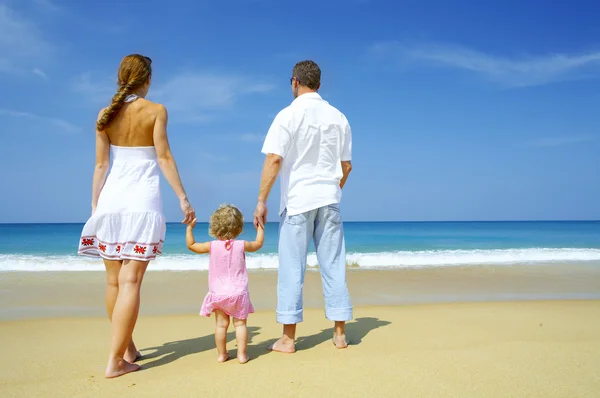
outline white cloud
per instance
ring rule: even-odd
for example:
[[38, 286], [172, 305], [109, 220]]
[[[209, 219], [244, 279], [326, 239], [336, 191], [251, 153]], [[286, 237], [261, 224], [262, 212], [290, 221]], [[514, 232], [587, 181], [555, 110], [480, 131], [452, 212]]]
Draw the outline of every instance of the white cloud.
[[458, 45], [435, 43], [417, 43], [385, 42], [373, 46], [373, 51], [379, 54], [396, 56], [401, 63], [419, 63], [465, 70], [481, 75], [500, 85], [511, 87], [521, 87], [542, 85], [560, 81], [572, 80], [600, 76], [600, 52], [591, 52], [575, 54], [549, 54], [533, 56], [511, 57], [493, 55]]
[[151, 97], [164, 104], [178, 122], [197, 122], [209, 119], [214, 112], [231, 108], [241, 96], [267, 92], [275, 87], [265, 83], [250, 83], [255, 79], [238, 76], [199, 72], [190, 72], [177, 75], [169, 79], [163, 84], [158, 85], [153, 91], [151, 88]]
[[60, 130], [56, 132], [76, 133], [82, 131], [79, 127], [65, 120], [57, 118], [46, 117], [42, 116], [32, 113], [12, 110], [10, 109], [0, 108], [0, 115], [3, 115], [16, 118], [22, 118], [39, 121], [49, 124], [55, 128]]
[[530, 142], [530, 145], [536, 147], [550, 148], [585, 143], [595, 141], [597, 137], [593, 135], [575, 135], [571, 136], [562, 136], [548, 137], [540, 138]]
[[47, 80], [47, 75], [42, 70], [38, 68], [34, 68], [32, 72], [37, 75], [44, 79], [45, 80]]
[[265, 138], [264, 134], [249, 133], [246, 133], [242, 134], [238, 134], [236, 138], [244, 142], [263, 142]]
[[42, 61], [51, 54], [53, 50], [53, 46], [45, 40], [34, 22], [23, 17], [10, 8], [6, 4], [0, 3], [0, 72], [8, 72], [12, 73], [21, 72], [25, 70], [31, 70], [32, 63]]
[[[169, 77], [164, 83], [157, 83], [152, 86], [148, 95], [148, 99], [164, 104], [168, 108], [170, 122], [177, 123], [199, 123], [214, 119], [215, 113], [230, 109], [240, 97], [269, 91], [275, 87], [262, 82], [252, 83], [246, 83], [254, 79], [238, 76], [199, 72], [190, 72]], [[116, 87], [114, 81], [107, 78], [94, 80], [91, 73], [87, 72], [77, 77], [73, 83], [73, 89], [98, 105], [107, 104], [115, 93]]]
[[116, 92], [116, 78], [111, 80], [109, 77], [101, 78], [93, 78], [91, 72], [86, 72], [76, 76], [72, 83], [72, 89], [77, 93], [83, 96], [84, 100], [92, 103], [97, 106], [105, 106], [109, 104], [111, 99]]

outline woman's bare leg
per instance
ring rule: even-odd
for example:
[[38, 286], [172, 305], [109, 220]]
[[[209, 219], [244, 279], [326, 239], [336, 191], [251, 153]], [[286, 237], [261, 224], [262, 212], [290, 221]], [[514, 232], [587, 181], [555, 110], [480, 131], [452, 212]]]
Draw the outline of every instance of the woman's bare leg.
[[117, 377], [127, 373], [139, 370], [139, 366], [127, 362], [124, 358], [125, 352], [131, 340], [131, 336], [137, 320], [140, 303], [140, 294], [141, 286], [144, 274], [148, 265], [148, 261], [125, 260], [120, 270], [118, 278], [119, 292], [113, 309], [112, 318], [112, 335], [110, 353], [106, 373], [107, 378]]
[[225, 362], [229, 358], [226, 346], [227, 340], [226, 336], [230, 321], [230, 317], [226, 314], [219, 310], [215, 310], [216, 325], [215, 336], [215, 341], [218, 353], [218, 362]]
[[237, 357], [240, 364], [245, 364], [249, 359], [246, 353], [247, 346], [248, 340], [248, 335], [246, 321], [245, 319], [241, 319], [233, 318], [233, 321], [236, 332], [236, 338], [238, 349]]
[[[106, 272], [106, 297], [105, 301], [107, 314], [112, 323], [112, 315], [119, 291], [118, 278], [123, 262], [122, 260], [108, 260], [104, 259], [104, 261]], [[126, 361], [132, 363], [136, 361], [140, 355], [134, 343], [132, 338], [125, 353], [124, 358]]]

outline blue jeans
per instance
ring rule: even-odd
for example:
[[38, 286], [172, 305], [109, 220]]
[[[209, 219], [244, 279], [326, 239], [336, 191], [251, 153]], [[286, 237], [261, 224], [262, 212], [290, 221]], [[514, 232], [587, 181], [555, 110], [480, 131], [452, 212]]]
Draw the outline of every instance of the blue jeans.
[[316, 252], [321, 274], [326, 307], [325, 312], [326, 318], [332, 321], [348, 321], [352, 319], [352, 309], [346, 281], [346, 258], [343, 227], [339, 204], [334, 204], [289, 217], [286, 210], [281, 215], [279, 235], [279, 256], [277, 322], [283, 324], [295, 324], [303, 321], [303, 287], [310, 239], [314, 239]]

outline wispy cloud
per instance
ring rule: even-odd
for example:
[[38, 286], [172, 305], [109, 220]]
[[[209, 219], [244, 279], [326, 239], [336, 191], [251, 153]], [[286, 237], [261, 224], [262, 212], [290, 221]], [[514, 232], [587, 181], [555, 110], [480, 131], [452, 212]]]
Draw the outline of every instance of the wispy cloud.
[[237, 139], [244, 142], [263, 142], [265, 138], [265, 134], [248, 133], [244, 133], [236, 136]]
[[[241, 97], [271, 91], [275, 86], [262, 82], [247, 84], [248, 79], [241, 76], [199, 72], [190, 72], [176, 75], [168, 79], [163, 83], [156, 84], [151, 88], [148, 98], [164, 104], [169, 112], [169, 119], [176, 123], [199, 123], [212, 120], [218, 112], [230, 109]], [[73, 83], [73, 89], [77, 92], [83, 94], [97, 105], [106, 104], [115, 93], [115, 83], [108, 78], [94, 79], [91, 73], [87, 72], [77, 77]]]
[[151, 93], [151, 97], [165, 104], [171, 113], [176, 116], [179, 122], [196, 122], [205, 120], [218, 111], [229, 109], [243, 96], [267, 92], [273, 89], [273, 85], [260, 82], [248, 84], [248, 81], [255, 81], [255, 79], [250, 79], [239, 76], [199, 72], [189, 72], [174, 76], [158, 87]]
[[116, 79], [111, 79], [107, 77], [95, 77], [92, 72], [85, 72], [75, 77], [72, 82], [72, 89], [77, 93], [83, 96], [85, 101], [90, 102], [97, 106], [106, 105], [110, 102], [110, 100], [116, 91]]
[[497, 56], [458, 45], [438, 43], [419, 43], [386, 42], [373, 45], [372, 50], [378, 54], [396, 57], [401, 64], [409, 65], [413, 63], [466, 70], [475, 73], [503, 86], [516, 87], [536, 86], [561, 81], [573, 80], [600, 76], [600, 52], [592, 52], [573, 54], [549, 54], [517, 57]]
[[47, 76], [45, 72], [38, 68], [34, 68], [32, 72], [36, 75], [37, 75], [44, 79], [45, 80], [47, 80]]
[[23, 118], [36, 121], [42, 122], [51, 125], [54, 129], [58, 129], [57, 132], [72, 133], [76, 133], [82, 131], [79, 127], [67, 121], [62, 119], [42, 116], [29, 112], [25, 112], [2, 108], [0, 108], [0, 115], [4, 115], [10, 117], [19, 118]]
[[595, 141], [597, 137], [593, 135], [574, 135], [572, 136], [562, 136], [546, 137], [537, 139], [530, 142], [530, 146], [541, 148], [550, 148], [561, 147], [570, 145], [586, 143], [590, 142]]
[[19, 14], [4, 3], [0, 3], [0, 72], [22, 73], [26, 70], [31, 71], [32, 63], [37, 63], [41, 61], [51, 53], [54, 47], [44, 39], [42, 34], [35, 23]]

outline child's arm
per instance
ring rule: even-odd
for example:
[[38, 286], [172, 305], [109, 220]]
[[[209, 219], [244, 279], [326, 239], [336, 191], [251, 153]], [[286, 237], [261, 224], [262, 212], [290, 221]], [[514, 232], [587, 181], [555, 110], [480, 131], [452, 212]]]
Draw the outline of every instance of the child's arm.
[[210, 252], [210, 242], [200, 243], [195, 242], [193, 234], [193, 229], [196, 224], [196, 218], [190, 223], [188, 225], [186, 231], [186, 242], [188, 249], [196, 253], [205, 254]]
[[245, 244], [245, 251], [250, 252], [255, 252], [262, 248], [264, 241], [264, 231], [263, 227], [259, 226], [258, 225], [257, 232], [257, 233], [255, 241], [251, 242], [246, 241]]

